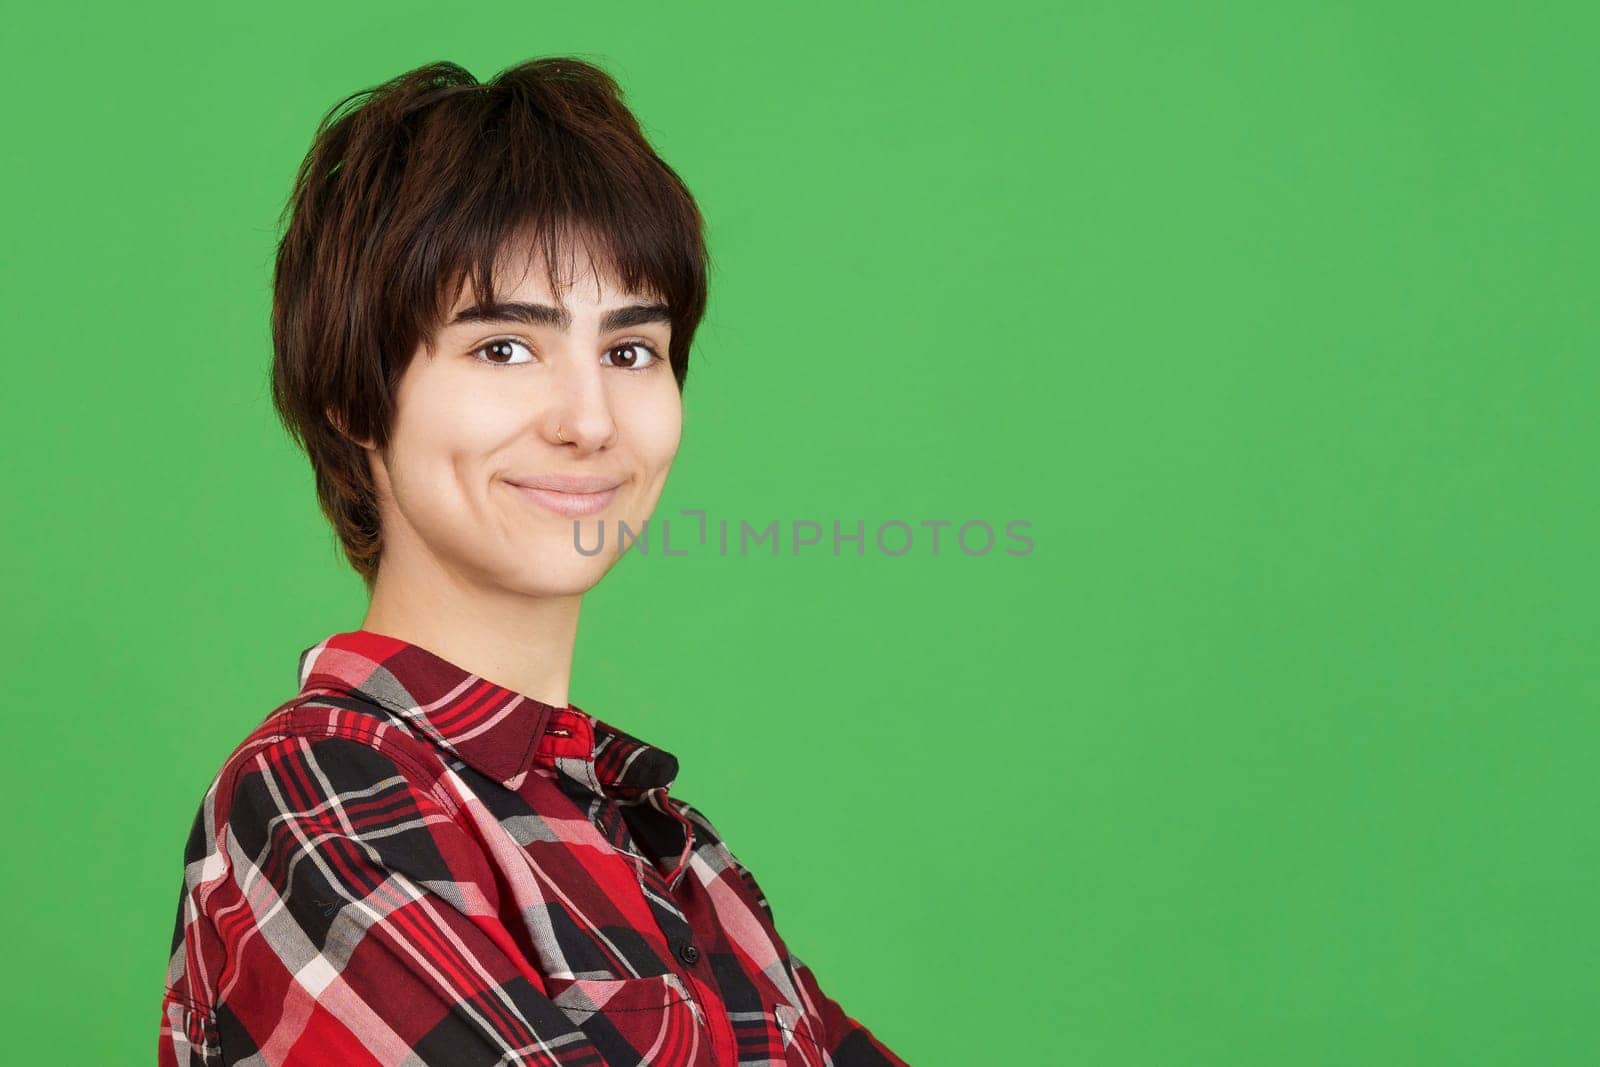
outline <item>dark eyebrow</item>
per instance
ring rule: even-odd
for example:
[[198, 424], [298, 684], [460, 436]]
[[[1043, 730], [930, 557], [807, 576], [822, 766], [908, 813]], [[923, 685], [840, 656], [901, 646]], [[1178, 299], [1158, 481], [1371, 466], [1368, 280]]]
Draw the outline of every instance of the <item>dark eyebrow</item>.
[[[571, 327], [571, 315], [568, 310], [547, 305], [521, 302], [501, 302], [487, 305], [472, 305], [458, 312], [451, 320], [450, 326], [468, 323], [518, 323], [527, 325], [553, 327], [564, 332]], [[636, 304], [608, 310], [601, 318], [600, 329], [604, 332], [652, 323], [671, 323], [670, 307], [663, 304]]]

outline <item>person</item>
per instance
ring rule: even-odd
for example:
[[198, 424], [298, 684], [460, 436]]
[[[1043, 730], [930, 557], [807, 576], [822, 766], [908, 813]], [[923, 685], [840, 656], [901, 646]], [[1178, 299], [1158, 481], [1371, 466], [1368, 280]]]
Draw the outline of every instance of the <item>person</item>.
[[764, 893], [703, 812], [671, 793], [677, 758], [569, 702], [569, 677], [582, 598], [621, 557], [615, 534], [644, 529], [679, 448], [690, 344], [705, 307], [708, 264], [702, 216], [681, 179], [651, 148], [609, 74], [579, 59], [552, 57], [523, 62], [482, 83], [454, 63], [433, 63], [347, 97], [325, 114], [295, 180], [274, 273], [272, 400], [287, 429], [311, 460], [320, 505], [370, 597], [361, 627], [328, 635], [300, 652], [297, 694], [269, 714], [225, 760], [202, 800], [190, 834], [162, 1009], [159, 1062], [175, 1064], [903, 1064], [902, 1060], [819, 988], [816, 974], [784, 944]]

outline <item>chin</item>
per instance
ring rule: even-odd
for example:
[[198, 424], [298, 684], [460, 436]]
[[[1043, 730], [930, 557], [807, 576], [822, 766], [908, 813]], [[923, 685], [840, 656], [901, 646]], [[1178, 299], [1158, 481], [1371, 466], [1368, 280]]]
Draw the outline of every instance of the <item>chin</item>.
[[557, 558], [557, 554], [552, 552], [540, 553], [525, 560], [502, 575], [500, 584], [510, 590], [529, 596], [555, 597], [560, 596], [577, 596], [588, 592], [608, 573], [615, 560], [614, 556], [605, 553], [592, 557], [573, 557], [568, 543], [565, 558]]

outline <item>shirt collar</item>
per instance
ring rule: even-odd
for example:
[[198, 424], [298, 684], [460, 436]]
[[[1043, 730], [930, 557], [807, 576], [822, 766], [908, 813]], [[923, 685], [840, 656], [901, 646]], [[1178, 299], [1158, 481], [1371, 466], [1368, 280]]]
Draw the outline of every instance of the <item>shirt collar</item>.
[[678, 762], [672, 753], [644, 742], [571, 704], [559, 708], [493, 683], [416, 644], [394, 637], [362, 629], [332, 634], [300, 653], [298, 676], [301, 695], [346, 694], [376, 703], [402, 719], [414, 732], [510, 789], [518, 789], [533, 766], [551, 767], [599, 794], [633, 802], [652, 789], [668, 790], [676, 778]]

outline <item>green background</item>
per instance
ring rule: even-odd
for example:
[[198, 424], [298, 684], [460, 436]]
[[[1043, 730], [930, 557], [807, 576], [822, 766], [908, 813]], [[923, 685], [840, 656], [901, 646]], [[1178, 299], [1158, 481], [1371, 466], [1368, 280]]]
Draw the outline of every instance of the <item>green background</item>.
[[705, 210], [716, 271], [686, 395], [686, 439], [657, 515], [695, 507], [734, 521], [1030, 521], [1032, 553], [864, 555], [628, 557], [585, 602], [572, 699], [680, 756], [676, 794], [704, 809], [763, 883], [785, 938], [838, 1000], [913, 1064], [1571, 1064], [1596, 1062], [1597, 711], [1595, 37], [1592, 5], [906, 5], [284, 5], [257, 8], [6, 5], [5, 492], [6, 1059], [150, 1062], [188, 822], [222, 756], [293, 687], [299, 650], [362, 619], [364, 594], [316, 509], [308, 468], [267, 404], [268, 311], [277, 214], [318, 117], [340, 97], [432, 59], [454, 59], [482, 78], [532, 55], [576, 54], [605, 65]]

